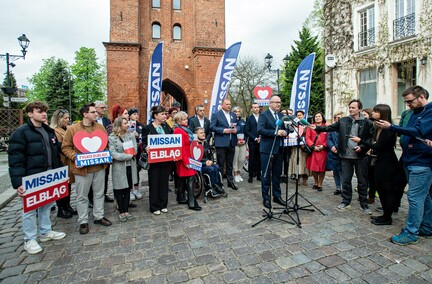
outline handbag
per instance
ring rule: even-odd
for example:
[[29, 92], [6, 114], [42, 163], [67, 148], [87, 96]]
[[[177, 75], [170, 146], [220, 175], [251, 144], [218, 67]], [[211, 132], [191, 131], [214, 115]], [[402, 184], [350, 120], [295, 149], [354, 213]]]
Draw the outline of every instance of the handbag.
[[147, 170], [149, 169], [148, 156], [146, 152], [142, 152], [140, 155], [140, 157], [137, 163], [142, 169]]
[[302, 146], [301, 148], [303, 152], [307, 153], [307, 155], [312, 155], [313, 150], [315, 146], [315, 144], [318, 138], [319, 134], [317, 134], [314, 141], [313, 145], [309, 147], [306, 145]]

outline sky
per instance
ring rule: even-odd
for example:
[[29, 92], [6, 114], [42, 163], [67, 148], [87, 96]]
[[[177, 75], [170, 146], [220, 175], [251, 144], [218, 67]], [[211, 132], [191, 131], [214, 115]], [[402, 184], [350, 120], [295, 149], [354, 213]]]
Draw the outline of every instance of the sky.
[[[105, 49], [102, 43], [109, 41], [109, 0], [0, 0], [0, 6], [2, 13], [0, 20], [0, 54], [7, 53], [21, 56], [21, 50], [17, 38], [24, 33], [30, 41], [30, 45], [25, 60], [21, 59], [14, 62], [16, 65], [12, 70], [17, 80], [18, 86], [29, 85], [28, 78], [38, 72], [43, 63], [43, 59], [53, 57], [65, 59], [70, 63], [74, 62], [75, 52], [83, 46], [95, 49], [99, 60], [106, 59]], [[313, 0], [225, 0], [226, 21], [226, 48], [238, 41], [242, 42], [240, 56], [251, 56], [263, 60], [268, 52], [273, 56], [273, 69], [277, 69], [282, 64], [282, 60], [289, 52], [294, 40], [298, 39], [298, 33], [313, 8]], [[6, 63], [4, 58], [0, 62], [0, 83], [4, 81], [6, 70]]]

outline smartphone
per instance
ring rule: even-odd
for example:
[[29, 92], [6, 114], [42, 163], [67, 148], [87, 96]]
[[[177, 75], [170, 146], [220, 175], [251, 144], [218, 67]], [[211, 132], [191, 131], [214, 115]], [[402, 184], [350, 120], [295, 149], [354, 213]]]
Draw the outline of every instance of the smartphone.
[[351, 135], [346, 135], [346, 137], [351, 138], [355, 137]]

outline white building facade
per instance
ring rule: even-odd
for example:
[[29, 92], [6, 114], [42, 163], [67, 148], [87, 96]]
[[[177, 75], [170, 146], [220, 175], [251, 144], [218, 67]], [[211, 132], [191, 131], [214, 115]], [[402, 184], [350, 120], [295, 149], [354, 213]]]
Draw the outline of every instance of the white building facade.
[[401, 94], [408, 86], [421, 85], [432, 93], [432, 68], [431, 47], [432, 25], [432, 0], [384, 0], [366, 1], [326, 0], [324, 5], [325, 25], [325, 53], [334, 55], [336, 59], [336, 65], [332, 68], [326, 66], [326, 115], [328, 120], [336, 111], [343, 111], [347, 114], [347, 104], [352, 99], [360, 99], [363, 103], [363, 108], [370, 108], [379, 103], [385, 103], [392, 107], [393, 119], [397, 121], [405, 107]]

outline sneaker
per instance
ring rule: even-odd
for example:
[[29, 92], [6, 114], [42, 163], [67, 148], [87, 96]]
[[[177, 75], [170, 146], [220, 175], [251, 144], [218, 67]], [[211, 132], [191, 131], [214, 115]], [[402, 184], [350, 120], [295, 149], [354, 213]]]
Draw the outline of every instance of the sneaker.
[[126, 220], [131, 220], [135, 218], [132, 214], [128, 214], [124, 216], [128, 219]]
[[130, 201], [132, 201], [136, 200], [136, 198], [133, 192], [131, 190], [130, 195]]
[[137, 190], [133, 190], [132, 194], [133, 192], [133, 194], [136, 198], [137, 199], [142, 199], [143, 197], [143, 195]]
[[29, 240], [24, 242], [24, 249], [30, 254], [36, 254], [42, 251], [42, 249], [41, 247], [36, 240]]
[[352, 206], [349, 204], [342, 203], [338, 205], [337, 208], [339, 210], [344, 210], [349, 208]]
[[238, 183], [240, 182], [239, 177], [240, 176], [234, 176], [234, 181]]
[[44, 235], [40, 235], [40, 241], [43, 242], [49, 241], [52, 240], [58, 240], [63, 239], [66, 235], [66, 234], [62, 232], [50, 231], [48, 233]]
[[166, 213], [168, 212], [168, 209], [167, 208], [163, 208], [162, 210], [161, 208], [161, 212]]
[[127, 217], [124, 215], [119, 215], [119, 220], [122, 222], [126, 222], [127, 221]]
[[240, 175], [239, 174], [238, 178], [240, 182], [243, 182], [244, 181]]
[[420, 228], [418, 232], [420, 237], [432, 239], [432, 233], [429, 233], [429, 234], [425, 232], [425, 231]]
[[159, 210], [155, 211], [152, 213], [155, 215], [160, 215], [161, 213], [161, 211]]
[[417, 243], [418, 239], [415, 235], [410, 234], [406, 229], [403, 229], [401, 233], [399, 235], [395, 235], [390, 238], [391, 242], [400, 245], [407, 245]]
[[369, 215], [373, 214], [372, 213], [371, 209], [367, 206], [363, 206], [365, 207], [361, 207], [361, 208], [363, 211], [364, 212]]

